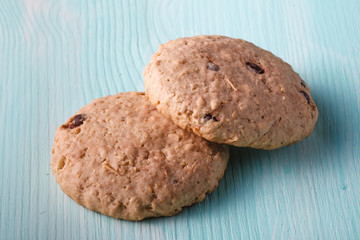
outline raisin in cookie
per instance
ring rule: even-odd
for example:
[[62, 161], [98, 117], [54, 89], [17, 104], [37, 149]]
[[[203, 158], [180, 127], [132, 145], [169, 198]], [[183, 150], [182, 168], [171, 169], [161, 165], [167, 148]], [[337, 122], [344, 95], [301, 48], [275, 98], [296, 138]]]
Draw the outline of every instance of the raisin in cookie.
[[267, 149], [273, 149], [295, 143], [306, 137], [312, 132], [318, 117], [318, 110], [310, 94], [310, 89], [291, 66], [269, 52], [243, 40], [220, 36], [195, 36], [195, 37], [176, 39], [160, 46], [158, 50], [152, 57], [144, 72], [146, 94], [160, 112], [174, 121], [177, 125], [211, 141], [239, 146]]
[[147, 217], [168, 216], [178, 213], [184, 206], [188, 206], [204, 199], [206, 194], [214, 190], [224, 173], [229, 156], [228, 147], [210, 142], [182, 129], [159, 113], [150, 103], [144, 93], [129, 92], [101, 98], [93, 101], [81, 109], [57, 130], [53, 149], [52, 170], [56, 180], [64, 192], [79, 204], [91, 210], [99, 212], [112, 217], [130, 220], [140, 220]]

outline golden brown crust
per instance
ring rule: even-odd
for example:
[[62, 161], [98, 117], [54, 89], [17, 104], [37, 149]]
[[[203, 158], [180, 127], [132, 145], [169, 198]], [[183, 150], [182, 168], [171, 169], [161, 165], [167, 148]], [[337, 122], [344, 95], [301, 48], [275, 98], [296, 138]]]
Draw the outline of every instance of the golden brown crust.
[[152, 103], [162, 113], [173, 120], [177, 125], [211, 141], [239, 146], [269, 149], [276, 148], [294, 143], [306, 137], [312, 132], [318, 117], [318, 110], [310, 94], [310, 90], [298, 74], [294, 72], [291, 66], [269, 52], [243, 40], [220, 36], [196, 36], [196, 37], [176, 39], [160, 46], [159, 50], [154, 54], [144, 71], [146, 93]]
[[52, 170], [58, 183], [64, 192], [79, 204], [112, 217], [130, 220], [140, 220], [147, 217], [168, 216], [178, 213], [182, 207], [191, 205], [204, 199], [205, 195], [215, 189], [219, 180], [223, 176], [229, 155], [228, 147], [209, 142], [180, 128], [164, 117], [151, 105], [143, 93], [129, 92], [106, 97], [95, 100], [81, 109], [63, 125], [56, 132], [53, 150]]

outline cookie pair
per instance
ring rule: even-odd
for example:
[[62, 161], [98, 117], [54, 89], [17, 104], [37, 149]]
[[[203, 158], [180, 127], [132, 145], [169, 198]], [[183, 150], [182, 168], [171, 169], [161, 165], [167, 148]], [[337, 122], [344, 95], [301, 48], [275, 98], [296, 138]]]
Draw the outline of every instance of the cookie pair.
[[146, 94], [137, 92], [122, 93], [97, 99], [81, 109], [57, 130], [53, 149], [52, 170], [58, 183], [64, 192], [78, 203], [90, 209], [112, 217], [130, 220], [140, 220], [147, 217], [168, 216], [178, 213], [183, 207], [191, 205], [204, 199], [206, 194], [214, 190], [225, 171], [229, 155], [229, 148], [221, 143], [267, 149], [272, 149], [297, 142], [310, 134], [316, 122], [318, 113], [307, 86], [289, 65], [270, 53], [242, 40], [219, 36], [200, 36], [173, 40], [164, 45], [154, 54], [144, 72]]

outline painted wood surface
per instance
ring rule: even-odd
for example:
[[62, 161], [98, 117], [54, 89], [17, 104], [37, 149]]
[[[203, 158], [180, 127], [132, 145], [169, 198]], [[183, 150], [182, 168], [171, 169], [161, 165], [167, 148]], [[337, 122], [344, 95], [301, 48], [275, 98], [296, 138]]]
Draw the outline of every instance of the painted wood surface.
[[[302, 239], [360, 239], [360, 77], [360, 2], [356, 0], [270, 0], [241, 0], [225, 1], [203, 0], [122, 0], [0, 0], [0, 239]], [[144, 90], [142, 71], [159, 44], [175, 38], [201, 34], [219, 34], [246, 39], [274, 53], [290, 63], [309, 85], [320, 112], [319, 119], [313, 134], [305, 140], [292, 146], [272, 151], [255, 150], [243, 148], [231, 148], [231, 158], [227, 171], [218, 188], [201, 203], [185, 209], [178, 216], [134, 222], [117, 220], [89, 211], [79, 206], [63, 193], [56, 183], [50, 169], [52, 142], [56, 128], [81, 107], [93, 99], [122, 91]]]

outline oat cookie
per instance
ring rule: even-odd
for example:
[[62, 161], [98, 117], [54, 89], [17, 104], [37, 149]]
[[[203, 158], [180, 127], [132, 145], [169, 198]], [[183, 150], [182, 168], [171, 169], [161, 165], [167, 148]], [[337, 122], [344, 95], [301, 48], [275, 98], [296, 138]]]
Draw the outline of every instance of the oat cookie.
[[150, 103], [144, 93], [130, 92], [101, 98], [93, 101], [81, 109], [56, 131], [53, 151], [52, 170], [56, 180], [64, 192], [79, 204], [87, 208], [115, 218], [120, 218], [130, 220], [140, 220], [147, 217], [168, 216], [178, 213], [184, 207], [203, 200], [206, 194], [214, 190], [224, 173], [229, 156], [228, 147], [210, 142], [182, 129], [159, 113]]
[[146, 94], [160, 112], [174, 121], [177, 125], [211, 141], [239, 146], [268, 149], [272, 149], [292, 144], [306, 137], [312, 132], [318, 116], [318, 110], [310, 94], [310, 89], [291, 66], [269, 52], [243, 40], [220, 36], [195, 36], [195, 37], [176, 39], [160, 46], [158, 51], [153, 55], [150, 62], [144, 70], [144, 75]]

